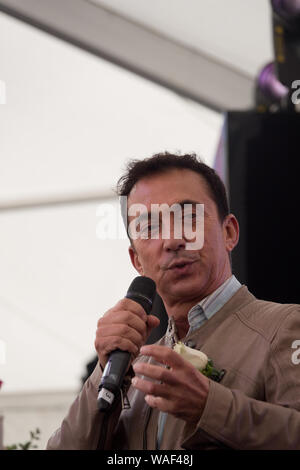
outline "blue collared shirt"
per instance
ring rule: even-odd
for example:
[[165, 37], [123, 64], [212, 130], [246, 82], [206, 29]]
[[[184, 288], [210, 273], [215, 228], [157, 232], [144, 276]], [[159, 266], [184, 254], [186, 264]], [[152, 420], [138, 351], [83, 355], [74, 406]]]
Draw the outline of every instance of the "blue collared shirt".
[[222, 285], [211, 294], [203, 299], [197, 304], [191, 308], [191, 309], [188, 313], [188, 320], [190, 327], [187, 334], [188, 335], [193, 331], [199, 328], [205, 321], [210, 319], [235, 293], [241, 286], [240, 282], [236, 278], [233, 274], [229, 279], [225, 281]]

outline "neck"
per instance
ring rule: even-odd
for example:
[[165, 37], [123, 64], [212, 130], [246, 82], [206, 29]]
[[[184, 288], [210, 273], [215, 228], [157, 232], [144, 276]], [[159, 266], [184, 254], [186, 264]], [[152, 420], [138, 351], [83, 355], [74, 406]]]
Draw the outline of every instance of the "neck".
[[165, 300], [164, 303], [168, 316], [173, 318], [175, 322], [178, 338], [181, 339], [185, 337], [189, 329], [188, 313], [192, 307], [198, 303], [202, 299], [196, 299], [189, 302], [182, 303], [182, 302], [174, 304], [169, 305]]
[[187, 299], [182, 299], [174, 301], [173, 302], [168, 299], [163, 299], [166, 310], [169, 317], [173, 317], [175, 322], [178, 336], [178, 339], [185, 337], [189, 329], [188, 314], [192, 307], [211, 294], [219, 287], [228, 279], [232, 276], [231, 272], [226, 278], [221, 281], [218, 285], [213, 288], [209, 290], [204, 294], [198, 294], [195, 298]]
[[180, 340], [186, 336], [188, 332], [189, 328], [189, 324], [187, 320], [187, 318], [183, 319], [175, 320], [177, 335], [179, 340]]

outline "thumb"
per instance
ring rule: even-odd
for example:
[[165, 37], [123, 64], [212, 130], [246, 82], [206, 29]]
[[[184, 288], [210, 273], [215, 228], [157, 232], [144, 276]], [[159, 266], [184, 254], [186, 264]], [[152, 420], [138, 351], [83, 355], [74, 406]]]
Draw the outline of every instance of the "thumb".
[[147, 320], [147, 335], [148, 337], [153, 328], [157, 327], [160, 323], [160, 319], [153, 315], [148, 315]]

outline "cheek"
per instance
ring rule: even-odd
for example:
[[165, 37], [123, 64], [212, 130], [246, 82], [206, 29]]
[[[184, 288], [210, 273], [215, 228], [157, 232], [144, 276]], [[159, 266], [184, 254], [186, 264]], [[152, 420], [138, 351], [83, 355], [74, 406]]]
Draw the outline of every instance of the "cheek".
[[204, 239], [204, 251], [205, 249], [213, 251], [217, 251], [224, 246], [224, 241], [223, 232], [219, 228], [209, 229], [207, 227], [207, 230], [205, 230]]
[[141, 264], [144, 269], [153, 272], [157, 271], [159, 256], [159, 245], [159, 240], [151, 240], [153, 241], [145, 240], [146, 241], [140, 240], [136, 245], [136, 250], [138, 254], [139, 260]]

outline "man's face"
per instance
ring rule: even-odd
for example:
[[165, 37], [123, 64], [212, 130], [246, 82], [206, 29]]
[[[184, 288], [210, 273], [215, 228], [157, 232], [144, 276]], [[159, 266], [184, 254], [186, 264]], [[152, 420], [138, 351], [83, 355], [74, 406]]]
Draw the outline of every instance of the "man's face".
[[[171, 169], [167, 171], [141, 179], [132, 190], [128, 199], [128, 209], [134, 204], [144, 204], [150, 214], [152, 204], [167, 204], [171, 206], [176, 203], [181, 203], [185, 201], [192, 201], [199, 204], [204, 204], [204, 243], [202, 248], [193, 250], [186, 248], [191, 240], [185, 238], [184, 229], [181, 238], [175, 238], [171, 223], [170, 238], [164, 239], [160, 235], [156, 240], [150, 237], [146, 239], [138, 238], [133, 241], [133, 246], [129, 250], [132, 263], [140, 274], [150, 277], [155, 281], [158, 292], [167, 304], [183, 301], [199, 300], [212, 292], [231, 275], [231, 270], [228, 253], [233, 249], [238, 240], [238, 223], [233, 215], [228, 216], [223, 223], [220, 222], [216, 204], [212, 199], [205, 179], [197, 173], [187, 169]], [[192, 210], [196, 214], [196, 205]], [[130, 223], [134, 217], [128, 217]]]

